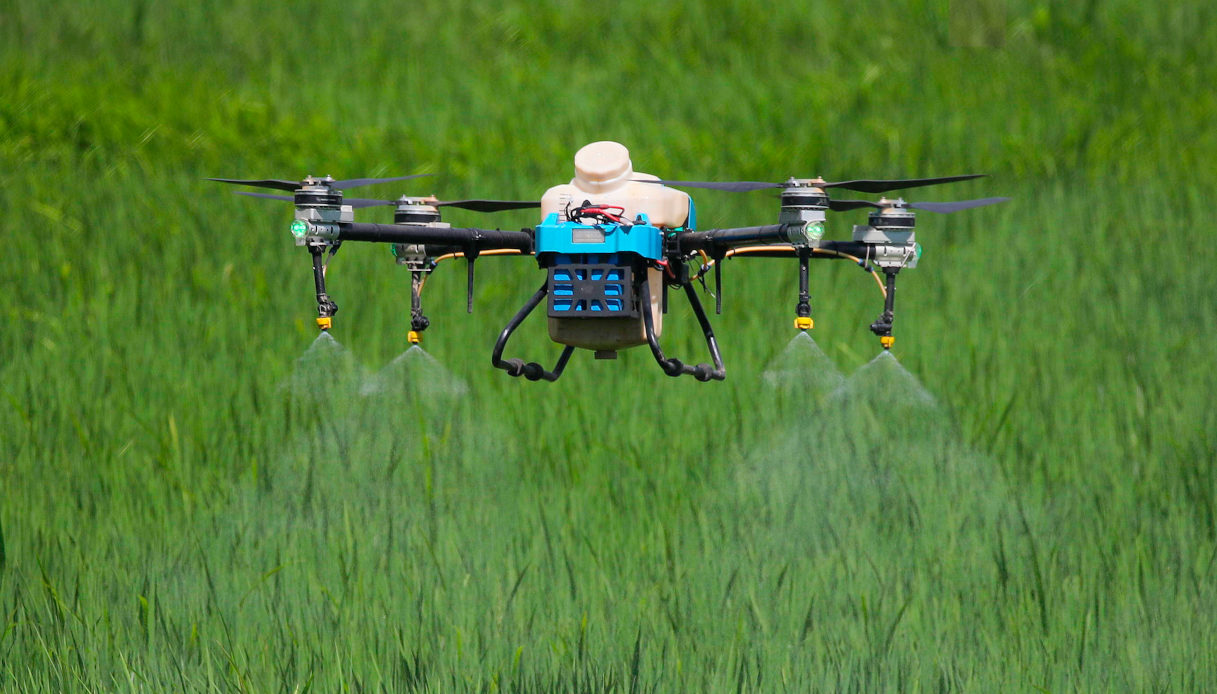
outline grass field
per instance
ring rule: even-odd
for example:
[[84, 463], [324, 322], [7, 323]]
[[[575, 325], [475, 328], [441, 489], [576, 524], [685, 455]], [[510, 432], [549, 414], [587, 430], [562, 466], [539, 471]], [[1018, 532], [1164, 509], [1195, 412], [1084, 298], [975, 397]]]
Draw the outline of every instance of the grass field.
[[[1037, 1], [995, 12], [986, 2], [630, 3], [143, 2], [0, 2], [0, 288], [0, 384], [0, 691], [425, 691], [546, 692], [1211, 691], [1217, 688], [1217, 357], [1209, 182], [1217, 152], [1217, 8], [1206, 2]], [[674, 178], [899, 177], [988, 172], [990, 178], [923, 191], [924, 201], [1010, 195], [1012, 203], [950, 216], [920, 215], [921, 266], [901, 275], [895, 360], [883, 359], [866, 327], [882, 307], [872, 280], [842, 262], [813, 266], [814, 344], [790, 341], [797, 287], [793, 262], [729, 260], [723, 314], [714, 320], [729, 372], [721, 385], [665, 378], [643, 350], [606, 364], [581, 354], [554, 385], [510, 380], [488, 363], [494, 336], [541, 280], [531, 261], [481, 260], [475, 314], [466, 316], [459, 261], [428, 282], [426, 352], [397, 361], [409, 323], [408, 280], [382, 247], [346, 247], [331, 267], [337, 343], [316, 343], [308, 255], [291, 245], [288, 207], [242, 198], [203, 177], [381, 176], [428, 172], [439, 196], [532, 197], [570, 177], [573, 151], [597, 138], [625, 142], [638, 169]], [[769, 223], [776, 206], [766, 195], [697, 194], [701, 227]], [[697, 360], [704, 349], [689, 311], [673, 306], [664, 335], [670, 352]], [[547, 363], [558, 354], [535, 316], [512, 342], [517, 354]], [[532, 225], [528, 212], [487, 218], [456, 210], [444, 217], [458, 224]], [[862, 214], [832, 217], [828, 235], [844, 239]]]

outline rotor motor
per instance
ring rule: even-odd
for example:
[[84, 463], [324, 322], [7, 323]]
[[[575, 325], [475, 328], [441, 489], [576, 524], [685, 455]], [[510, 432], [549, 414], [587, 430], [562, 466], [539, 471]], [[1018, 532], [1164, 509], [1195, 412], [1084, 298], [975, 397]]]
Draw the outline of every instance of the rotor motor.
[[441, 216], [438, 207], [427, 203], [435, 201], [433, 199], [404, 196], [398, 200], [394, 215], [394, 224], [422, 224], [430, 226], [441, 221]]
[[[431, 228], [449, 228], [450, 224], [441, 221], [440, 209], [434, 205], [434, 198], [426, 198], [403, 196], [398, 200], [394, 215], [394, 223], [424, 226]], [[425, 246], [421, 244], [393, 244], [392, 249], [397, 264], [407, 266], [411, 271], [422, 272], [430, 272], [433, 268], [429, 260]]]
[[808, 245], [808, 242], [817, 242], [823, 237], [826, 212], [829, 207], [829, 198], [823, 189], [815, 184], [824, 182], [819, 179], [791, 179], [786, 182], [781, 194], [781, 204], [779, 223], [802, 229], [798, 239], [790, 240], [798, 245]]
[[915, 213], [905, 206], [903, 199], [891, 200], [883, 199], [879, 201], [881, 207], [868, 215], [868, 225], [855, 225], [853, 229], [853, 241], [867, 244], [867, 256], [876, 265], [883, 268], [894, 268], [915, 267], [921, 254], [921, 248], [915, 241]]
[[[903, 200], [895, 200], [892, 205], [881, 208], [869, 214], [868, 221], [870, 226], [887, 235], [889, 239], [895, 242], [910, 241], [915, 227], [915, 213], [911, 210], [904, 206]], [[889, 201], [879, 200], [881, 205]], [[901, 235], [906, 233], [907, 237]]]
[[318, 180], [310, 176], [304, 180], [300, 188], [294, 192], [295, 217], [291, 227], [297, 246], [302, 246], [321, 243], [327, 243], [337, 237], [339, 222], [354, 222], [353, 207], [342, 204], [343, 196], [342, 191], [331, 187], [333, 180], [329, 175]]

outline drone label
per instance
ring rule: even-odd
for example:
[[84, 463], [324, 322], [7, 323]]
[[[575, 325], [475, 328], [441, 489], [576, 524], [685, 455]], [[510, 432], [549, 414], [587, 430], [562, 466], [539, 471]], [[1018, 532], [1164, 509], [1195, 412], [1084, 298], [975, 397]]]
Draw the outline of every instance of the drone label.
[[579, 228], [577, 227], [572, 230], [572, 243], [579, 243], [602, 244], [605, 242], [605, 234], [604, 230], [594, 227], [588, 228]]

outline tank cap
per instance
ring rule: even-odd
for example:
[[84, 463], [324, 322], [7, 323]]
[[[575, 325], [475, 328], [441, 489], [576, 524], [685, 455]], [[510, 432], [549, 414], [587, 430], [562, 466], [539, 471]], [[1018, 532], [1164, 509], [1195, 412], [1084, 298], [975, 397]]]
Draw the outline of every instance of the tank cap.
[[613, 141], [598, 141], [584, 146], [575, 154], [574, 161], [577, 182], [594, 191], [611, 188], [632, 178], [633, 170], [628, 150], [624, 145]]

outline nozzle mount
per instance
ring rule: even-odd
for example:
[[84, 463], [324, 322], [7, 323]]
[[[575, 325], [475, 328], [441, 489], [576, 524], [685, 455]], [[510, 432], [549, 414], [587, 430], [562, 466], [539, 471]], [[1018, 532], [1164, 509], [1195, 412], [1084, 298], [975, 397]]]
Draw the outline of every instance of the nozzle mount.
[[811, 316], [811, 309], [809, 289], [809, 265], [811, 253], [810, 249], [799, 249], [799, 287], [798, 302], [796, 306], [796, 317], [793, 325], [797, 330], [806, 331], [813, 328], [814, 322]]
[[879, 337], [884, 349], [890, 349], [894, 341], [892, 334], [894, 322], [894, 305], [896, 276], [900, 268], [896, 267], [885, 267], [884, 272], [886, 278], [885, 287], [885, 300], [884, 309], [880, 316], [870, 326], [870, 330]]

